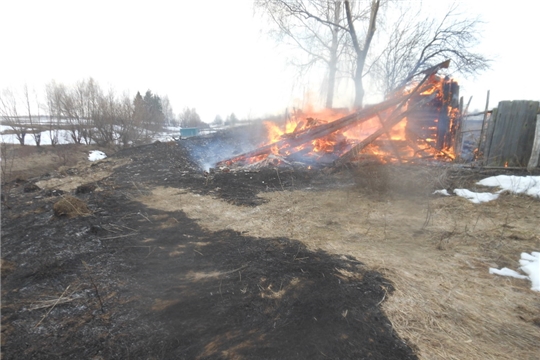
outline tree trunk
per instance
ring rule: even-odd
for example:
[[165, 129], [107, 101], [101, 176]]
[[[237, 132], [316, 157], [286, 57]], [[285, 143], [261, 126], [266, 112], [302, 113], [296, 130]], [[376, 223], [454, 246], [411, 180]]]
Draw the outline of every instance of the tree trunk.
[[354, 76], [355, 88], [355, 95], [354, 108], [359, 109], [363, 107], [363, 98], [365, 94], [363, 84], [363, 72], [368, 51], [376, 29], [376, 23], [377, 15], [380, 4], [380, 0], [373, 0], [371, 6], [371, 11], [369, 25], [365, 40], [362, 49], [360, 47], [352, 19], [351, 11], [349, 1], [345, 1], [346, 14], [347, 16], [348, 30], [351, 37], [356, 55], [356, 67]]
[[19, 132], [21, 133], [16, 134], [16, 136], [21, 146], [24, 146], [25, 144], [25, 140], [26, 132], [22, 131]]
[[331, 109], [333, 106], [333, 101], [335, 90], [336, 76], [337, 72], [338, 54], [338, 33], [340, 30], [338, 26], [340, 20], [339, 18], [341, 11], [341, 2], [336, 0], [334, 11], [334, 23], [335, 25], [332, 30], [332, 41], [330, 51], [330, 60], [328, 64], [329, 69], [328, 86], [327, 96], [326, 103], [326, 108]]
[[365, 94], [363, 83], [363, 69], [365, 64], [365, 60], [358, 57], [356, 64], [356, 69], [354, 78], [355, 88], [355, 99], [353, 105], [355, 109], [361, 109], [363, 106], [363, 98]]

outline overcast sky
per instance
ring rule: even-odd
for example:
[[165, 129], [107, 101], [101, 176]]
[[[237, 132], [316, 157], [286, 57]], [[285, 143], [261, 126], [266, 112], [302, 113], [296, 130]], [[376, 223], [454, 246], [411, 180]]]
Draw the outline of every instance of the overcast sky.
[[[19, 87], [26, 83], [42, 92], [45, 84], [53, 79], [67, 85], [92, 76], [105, 89], [112, 87], [119, 93], [126, 91], [133, 95], [150, 89], [155, 93], [168, 96], [176, 114], [185, 107], [196, 108], [204, 121], [211, 122], [218, 113], [224, 118], [233, 111], [240, 117], [254, 117], [283, 111], [287, 106], [303, 104], [302, 94], [319, 91], [320, 85], [299, 82], [292, 70], [285, 65], [286, 52], [265, 36], [260, 19], [253, 15], [252, 0], [169, 1], [99, 0], [90, 1], [26, 0], [0, 0], [0, 88]], [[460, 79], [461, 93], [466, 99], [473, 95], [472, 108], [484, 109], [487, 90], [491, 90], [491, 108], [500, 100], [540, 100], [537, 50], [539, 29], [538, 22], [539, 4], [531, 1], [515, 0], [510, 2], [463, 1], [470, 14], [480, 14], [485, 22], [481, 51], [496, 58], [491, 70], [474, 79]], [[441, 0], [428, 0], [424, 4], [440, 6]]]

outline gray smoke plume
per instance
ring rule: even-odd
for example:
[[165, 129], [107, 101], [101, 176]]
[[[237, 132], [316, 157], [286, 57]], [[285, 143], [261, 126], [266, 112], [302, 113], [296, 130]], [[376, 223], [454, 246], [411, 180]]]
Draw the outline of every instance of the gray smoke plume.
[[262, 145], [266, 140], [266, 129], [260, 124], [255, 125], [241, 126], [235, 128], [217, 132], [213, 134], [194, 137], [182, 140], [180, 140], [180, 145], [185, 147], [189, 152], [191, 158], [202, 170], [207, 171], [220, 161], [228, 159], [240, 154], [253, 150]]

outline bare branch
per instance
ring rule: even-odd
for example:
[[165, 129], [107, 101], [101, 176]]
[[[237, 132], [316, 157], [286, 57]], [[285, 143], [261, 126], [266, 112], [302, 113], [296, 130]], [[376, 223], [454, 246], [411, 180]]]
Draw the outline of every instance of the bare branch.
[[394, 23], [396, 25], [389, 32], [386, 48], [382, 51], [382, 55], [374, 69], [377, 78], [381, 89], [386, 93], [403, 86], [406, 80], [426, 69], [446, 59], [452, 59], [452, 67], [457, 72], [464, 74], [476, 74], [488, 68], [491, 60], [484, 56], [473, 51], [473, 47], [478, 43], [479, 27], [482, 23], [477, 17], [464, 17], [458, 13], [458, 5], [453, 4], [438, 23], [433, 19], [419, 17], [419, 13], [410, 14], [412, 8], [402, 13]]

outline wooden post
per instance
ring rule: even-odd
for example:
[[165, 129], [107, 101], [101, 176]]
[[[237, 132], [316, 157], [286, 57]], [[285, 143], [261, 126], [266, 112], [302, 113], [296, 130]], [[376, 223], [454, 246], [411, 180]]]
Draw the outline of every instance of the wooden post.
[[531, 156], [529, 160], [528, 167], [526, 168], [530, 171], [531, 171], [535, 169], [539, 166], [540, 152], [540, 114], [538, 114], [536, 118], [536, 128], [534, 141]]
[[470, 104], [472, 100], [473, 96], [470, 96], [469, 100], [466, 106], [464, 112], [463, 110], [463, 114], [467, 114], [470, 106]]
[[483, 157], [484, 155], [483, 165], [490, 165], [488, 164], [490, 157], [492, 148], [491, 147], [494, 132], [497, 122], [499, 112], [499, 108], [494, 108], [489, 119], [487, 126], [485, 139], [484, 152]]
[[484, 149], [482, 147], [485, 143], [484, 136], [485, 138], [485, 131], [487, 130], [486, 123], [488, 112], [489, 106], [490, 90], [488, 90], [487, 93], [486, 104], [482, 125], [479, 142], [478, 146], [478, 150], [480, 153], [484, 153]]

